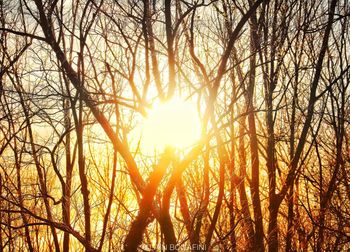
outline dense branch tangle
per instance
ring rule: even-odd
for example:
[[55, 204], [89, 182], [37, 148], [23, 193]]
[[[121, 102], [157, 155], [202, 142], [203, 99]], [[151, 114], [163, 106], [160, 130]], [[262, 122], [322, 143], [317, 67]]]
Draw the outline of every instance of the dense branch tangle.
[[[349, 116], [349, 19], [350, 7], [346, 0], [318, 1], [283, 0], [197, 1], [170, 0], [118, 1], [17, 0], [0, 2], [1, 19], [0, 126], [0, 250], [109, 251], [166, 250], [219, 251], [244, 251], [347, 250], [350, 246], [350, 188], [348, 176], [350, 159]], [[184, 149], [169, 147], [154, 151], [153, 146], [146, 146], [138, 131], [143, 117], [161, 102], [180, 98], [195, 102], [202, 125], [201, 139]], [[168, 134], [180, 134], [180, 130]]]

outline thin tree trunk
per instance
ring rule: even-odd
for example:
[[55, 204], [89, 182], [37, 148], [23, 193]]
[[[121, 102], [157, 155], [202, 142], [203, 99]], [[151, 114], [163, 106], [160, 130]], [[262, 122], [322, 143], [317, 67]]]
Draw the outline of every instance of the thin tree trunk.
[[189, 209], [187, 200], [186, 195], [186, 190], [184, 186], [182, 181], [179, 181], [176, 187], [179, 200], [180, 204], [180, 210], [184, 220], [184, 224], [189, 237], [190, 242], [191, 246], [195, 244], [193, 238], [192, 226], [192, 222]]
[[[68, 100], [63, 100], [64, 106], [64, 121], [65, 129], [67, 133], [65, 141], [66, 165], [66, 178], [65, 187], [63, 188], [62, 209], [62, 217], [63, 223], [64, 223], [68, 226], [70, 226], [70, 211], [71, 189], [73, 165], [71, 162], [71, 147], [70, 149], [71, 142], [70, 131], [71, 123], [69, 109]], [[69, 233], [65, 231], [63, 239], [63, 250], [64, 252], [68, 252], [69, 250]]]
[[[239, 168], [240, 166], [239, 173], [238, 185], [237, 187], [240, 198], [240, 203], [242, 208], [243, 220], [243, 225], [247, 238], [247, 245], [246, 249], [253, 250], [256, 244], [254, 241], [255, 237], [255, 233], [253, 225], [253, 221], [250, 216], [248, 199], [246, 193], [245, 189], [246, 169], [246, 161], [245, 140], [244, 140], [246, 120], [247, 117], [244, 115], [239, 118], [239, 127], [238, 148]], [[238, 79], [246, 93], [245, 94], [246, 104], [249, 105], [249, 92], [245, 88], [245, 82], [242, 69], [240, 65], [238, 64], [239, 60], [235, 49], [233, 49], [233, 57], [236, 64], [236, 70]], [[247, 133], [250, 137], [251, 158], [255, 157], [252, 152], [257, 150], [252, 144], [252, 140], [256, 140], [256, 133], [252, 132]], [[250, 120], [250, 126], [253, 128], [248, 130], [250, 131], [255, 129], [255, 122]], [[254, 159], [254, 165], [258, 164], [258, 160]], [[238, 113], [242, 113], [241, 109], [238, 108]], [[250, 93], [252, 96], [252, 89]], [[252, 163], [252, 170], [253, 168], [253, 162]], [[249, 83], [252, 84], [252, 82]], [[249, 108], [249, 106], [246, 107]], [[253, 117], [254, 120], [254, 114]]]
[[[22, 192], [21, 175], [20, 158], [18, 157], [17, 142], [16, 137], [14, 140], [14, 155], [16, 168], [17, 182], [17, 186], [18, 198], [20, 207], [24, 207], [23, 197]], [[23, 220], [25, 232], [26, 241], [28, 246], [28, 250], [31, 252], [35, 251], [34, 250], [31, 239], [28, 224], [28, 220], [26, 215], [22, 212], [21, 211], [21, 216]], [[0, 186], [1, 188], [1, 184]]]
[[248, 122], [249, 129], [248, 133], [250, 141], [251, 169], [252, 178], [250, 187], [252, 195], [253, 210], [254, 214], [255, 232], [255, 242], [254, 251], [264, 251], [264, 236], [261, 205], [259, 184], [260, 184], [259, 156], [257, 134], [256, 130], [254, 109], [253, 100], [255, 84], [256, 70], [256, 55], [259, 48], [257, 48], [258, 34], [258, 26], [257, 22], [256, 13], [251, 16], [251, 35], [250, 46], [251, 50], [250, 65], [249, 81], [248, 85], [246, 99], [247, 97]]
[[[290, 127], [291, 132], [290, 135], [290, 153], [289, 157], [291, 161], [293, 157], [295, 149], [295, 134], [296, 120], [295, 122], [296, 116], [296, 105], [298, 92], [299, 74], [299, 68], [298, 64], [295, 64], [295, 83], [293, 96], [292, 101], [292, 107]], [[286, 244], [286, 252], [287, 252], [291, 251], [292, 247], [293, 228], [294, 210], [293, 211], [294, 205], [294, 183], [293, 183], [290, 188], [287, 196], [288, 206], [288, 214], [287, 219], [288, 223], [287, 227]]]
[[170, 205], [171, 192], [166, 190], [165, 191], [162, 200], [162, 206], [160, 211], [159, 224], [160, 222], [161, 231], [164, 236], [164, 238], [166, 249], [167, 252], [172, 252], [170, 251], [176, 252], [177, 250], [176, 246], [177, 242], [173, 224], [169, 213]]
[[83, 137], [83, 114], [82, 99], [79, 102], [79, 115], [75, 114], [77, 113], [73, 111], [76, 128], [76, 132], [78, 149], [78, 166], [79, 176], [81, 184], [81, 189], [83, 200], [84, 215], [85, 229], [85, 238], [88, 243], [91, 244], [91, 212], [89, 200], [89, 196], [90, 192], [88, 188], [88, 181], [86, 173], [85, 164], [84, 150]]
[[[231, 125], [230, 129], [231, 139], [231, 144], [230, 163], [229, 167], [230, 181], [230, 200], [229, 204], [230, 222], [230, 233], [231, 231], [230, 237], [231, 247], [230, 247], [232, 252], [236, 252], [236, 233], [235, 229], [236, 225], [235, 217], [236, 215], [234, 210], [236, 205], [236, 179], [237, 181], [235, 174], [236, 165], [235, 160], [236, 153], [235, 136], [235, 128], [233, 119], [234, 111], [234, 105], [231, 112], [231, 119], [230, 123]], [[237, 92], [233, 91], [234, 95], [233, 96], [235, 97]]]
[[[195, 223], [194, 227], [193, 242], [195, 244], [199, 244], [200, 242], [200, 229], [201, 231], [203, 216], [204, 218], [209, 202], [209, 185], [210, 187], [209, 180], [209, 169], [210, 171], [209, 162], [209, 145], [207, 145], [207, 148], [203, 156], [204, 165], [203, 178], [204, 176], [203, 187], [203, 194], [204, 194], [201, 205], [196, 218], [194, 221]], [[200, 251], [200, 248], [196, 247], [198, 248], [193, 248], [193, 251]]]
[[239, 165], [240, 169], [239, 174], [238, 190], [240, 197], [240, 202], [242, 210], [243, 216], [244, 227], [248, 238], [246, 250], [251, 251], [254, 249], [254, 239], [255, 235], [254, 231], [253, 222], [250, 215], [248, 199], [246, 194], [245, 181], [247, 175], [246, 172], [246, 156], [244, 136], [245, 130], [244, 131], [245, 125], [245, 116], [242, 116], [239, 121], [239, 146], [238, 150], [239, 160]]
[[175, 76], [175, 57], [173, 45], [174, 41], [174, 36], [172, 27], [171, 8], [171, 0], [165, 0], [165, 21], [166, 29], [167, 47], [168, 61], [169, 71], [169, 75], [168, 92], [167, 99], [169, 99], [173, 96], [175, 89], [176, 85]]
[[155, 79], [156, 89], [157, 87], [158, 95], [162, 101], [165, 97], [162, 86], [162, 84], [159, 70], [158, 63], [155, 46], [155, 42], [154, 38], [152, 25], [151, 18], [150, 0], [143, 0], [144, 6], [144, 11], [146, 19], [146, 23], [148, 38], [150, 54], [151, 54], [152, 67], [152, 71]]

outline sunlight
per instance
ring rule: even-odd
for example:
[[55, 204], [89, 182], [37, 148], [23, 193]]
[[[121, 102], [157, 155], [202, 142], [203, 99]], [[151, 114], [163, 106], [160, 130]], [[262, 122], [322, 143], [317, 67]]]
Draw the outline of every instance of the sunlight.
[[148, 111], [148, 115], [144, 120], [142, 124], [142, 144], [145, 148], [162, 150], [165, 146], [171, 146], [175, 148], [182, 149], [189, 147], [195, 143], [200, 138], [201, 126], [195, 103], [188, 101], [184, 101], [180, 99], [173, 99], [164, 103], [154, 104], [152, 109]]

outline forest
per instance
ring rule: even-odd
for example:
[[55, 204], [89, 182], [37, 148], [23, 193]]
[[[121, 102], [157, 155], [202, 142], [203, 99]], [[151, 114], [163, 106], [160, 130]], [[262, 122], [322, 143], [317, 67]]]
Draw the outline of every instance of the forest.
[[346, 0], [14, 0], [0, 0], [0, 251], [86, 251], [90, 252], [109, 251], [201, 251], [270, 251], [350, 251], [350, 81], [350, 3]]

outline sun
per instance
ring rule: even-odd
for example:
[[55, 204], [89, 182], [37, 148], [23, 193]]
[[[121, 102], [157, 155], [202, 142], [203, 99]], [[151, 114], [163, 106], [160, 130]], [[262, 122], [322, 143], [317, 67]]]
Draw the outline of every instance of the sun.
[[161, 150], [168, 146], [179, 149], [185, 149], [193, 145], [200, 139], [201, 125], [198, 112], [195, 103], [190, 101], [185, 101], [178, 98], [174, 98], [169, 101], [161, 103], [154, 104], [147, 114], [142, 123], [141, 138], [142, 145], [148, 149], [154, 149]]

